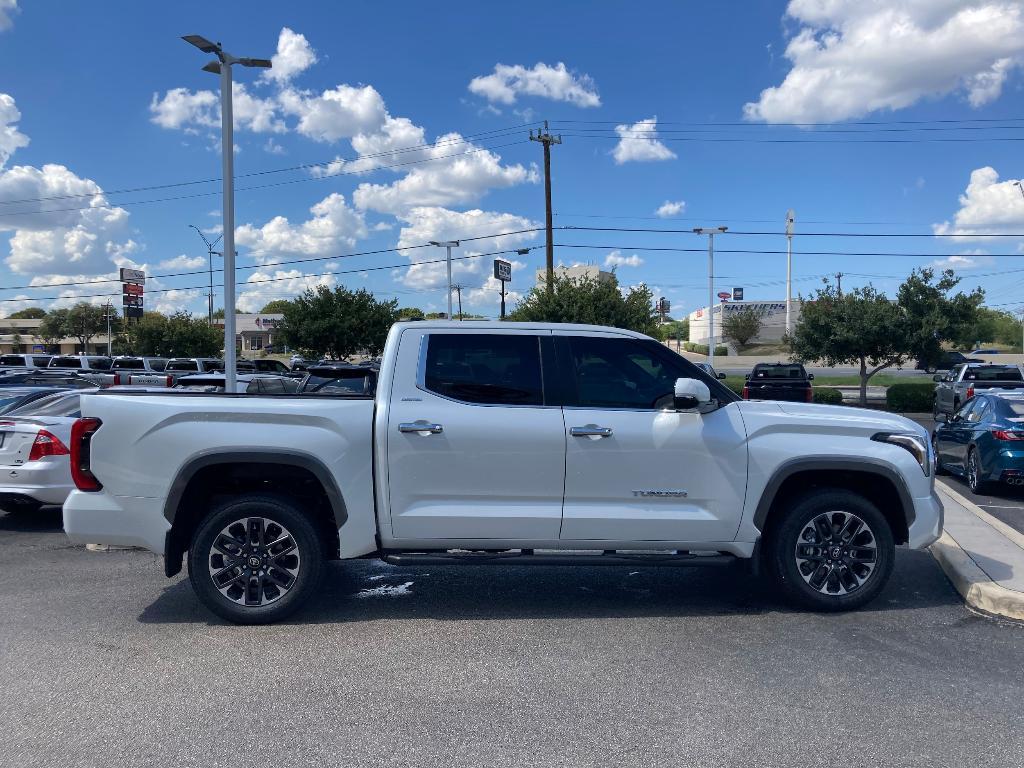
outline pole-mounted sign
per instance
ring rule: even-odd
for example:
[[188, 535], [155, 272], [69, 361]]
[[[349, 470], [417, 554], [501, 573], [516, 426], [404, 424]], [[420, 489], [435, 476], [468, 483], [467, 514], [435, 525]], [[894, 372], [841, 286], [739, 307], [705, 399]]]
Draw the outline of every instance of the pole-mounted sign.
[[740, 287], [733, 287], [732, 298], [735, 301], [743, 301], [744, 297], [744, 288]]
[[512, 263], [503, 260], [495, 259], [493, 265], [493, 277], [501, 282], [501, 306], [500, 317], [504, 320], [505, 312], [506, 283], [512, 280]]
[[125, 318], [142, 318], [144, 309], [144, 287], [146, 276], [144, 271], [126, 268], [120, 268], [119, 278], [122, 283], [123, 310]]

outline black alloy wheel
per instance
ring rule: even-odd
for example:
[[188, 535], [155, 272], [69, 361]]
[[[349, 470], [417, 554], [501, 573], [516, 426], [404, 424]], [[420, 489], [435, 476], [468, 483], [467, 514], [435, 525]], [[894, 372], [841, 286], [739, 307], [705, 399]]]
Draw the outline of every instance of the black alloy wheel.
[[298, 608], [315, 590], [321, 575], [324, 557], [316, 529], [306, 515], [287, 498], [269, 494], [255, 494], [232, 499], [211, 512], [194, 534], [189, 551], [189, 576], [196, 594], [210, 610], [229, 621], [246, 624], [267, 623], [280, 620]]

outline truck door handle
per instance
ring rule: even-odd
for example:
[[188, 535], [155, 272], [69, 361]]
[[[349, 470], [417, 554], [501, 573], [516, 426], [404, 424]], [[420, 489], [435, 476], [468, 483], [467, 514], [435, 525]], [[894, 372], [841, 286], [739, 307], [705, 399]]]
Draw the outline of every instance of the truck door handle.
[[421, 420], [414, 422], [406, 422], [398, 424], [400, 433], [418, 433], [439, 434], [443, 432], [443, 426], [439, 424], [427, 422], [428, 421]]
[[611, 436], [613, 431], [611, 427], [603, 427], [593, 424], [589, 424], [584, 426], [570, 427], [570, 435], [578, 437], [584, 436], [601, 437], [607, 437]]

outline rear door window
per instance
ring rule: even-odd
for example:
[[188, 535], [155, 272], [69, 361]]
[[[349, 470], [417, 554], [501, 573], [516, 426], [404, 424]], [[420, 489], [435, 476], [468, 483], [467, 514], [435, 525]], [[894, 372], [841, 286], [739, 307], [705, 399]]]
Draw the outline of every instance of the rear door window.
[[539, 336], [530, 335], [500, 334], [433, 334], [428, 337], [423, 382], [426, 389], [442, 396], [469, 403], [495, 405], [543, 405]]
[[0, 355], [0, 367], [20, 367], [25, 366], [25, 358], [20, 355]]
[[170, 361], [166, 366], [166, 371], [198, 371], [198, 364], [193, 360], [180, 360], [178, 361]]

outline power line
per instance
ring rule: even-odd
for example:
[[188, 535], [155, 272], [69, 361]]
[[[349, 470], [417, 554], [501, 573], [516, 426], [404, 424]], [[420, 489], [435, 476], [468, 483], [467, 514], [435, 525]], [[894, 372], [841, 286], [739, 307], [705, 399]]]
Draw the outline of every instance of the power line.
[[[251, 172], [235, 175], [236, 179], [255, 177], [331, 166], [336, 162], [348, 163], [430, 149], [445, 146], [469, 143], [468, 139], [486, 136], [492, 139], [519, 134], [523, 126], [513, 126], [462, 136], [458, 139], [449, 139], [356, 156], [352, 158], [344, 158], [336, 157], [330, 160]], [[4, 205], [74, 199], [86, 199], [101, 195], [129, 194], [144, 191], [152, 191], [220, 182], [222, 178], [218, 177], [110, 190], [101, 190], [89, 193], [58, 195], [10, 200], [0, 200], [0, 205]], [[376, 166], [373, 170], [386, 166]]]
[[[742, 126], [771, 128], [776, 127], [824, 127], [852, 125], [857, 126], [919, 125], [969, 123], [1024, 122], [1024, 117], [1004, 117], [1002, 118], [968, 118], [916, 120], [811, 122], [789, 122], [757, 123], [745, 121], [737, 122], [715, 122], [669, 121], [659, 120], [657, 125], [716, 126], [724, 126], [731, 127]], [[635, 118], [628, 120], [582, 120], [578, 119], [552, 120], [551, 124], [626, 125], [635, 124]]]
[[[961, 253], [907, 252], [881, 251], [792, 251], [793, 255], [818, 256], [886, 256], [920, 258], [948, 258], [965, 255]], [[705, 248], [661, 247], [613, 244], [582, 244], [556, 243], [556, 247], [607, 250], [695, 253], [707, 253]], [[715, 249], [717, 253], [772, 255], [785, 255], [788, 251], [779, 249]], [[1003, 254], [985, 254], [984, 257], [1005, 258], [1024, 258], [1024, 253], [1007, 253]]]
[[706, 137], [650, 136], [627, 135], [623, 133], [603, 134], [604, 135], [565, 132], [561, 135], [573, 138], [623, 140], [699, 143], [740, 143], [763, 144], [899, 144], [938, 143], [1023, 142], [1024, 137], [928, 137], [908, 139], [887, 139], [883, 138], [859, 139], [762, 138], [742, 137]]
[[[925, 233], [861, 233], [839, 232], [799, 232], [795, 237], [923, 237], [931, 238], [936, 237], [1002, 237], [1020, 239], [1024, 238], [1024, 234], [1018, 233], [937, 233], [933, 232]], [[692, 229], [629, 228], [623, 227], [590, 227], [570, 225], [564, 225], [556, 228], [563, 230], [648, 233], [679, 234], [694, 234]], [[761, 236], [773, 236], [784, 237], [786, 232], [768, 231], [744, 231], [730, 230], [724, 235]]]

